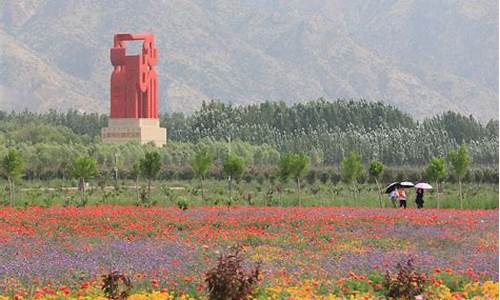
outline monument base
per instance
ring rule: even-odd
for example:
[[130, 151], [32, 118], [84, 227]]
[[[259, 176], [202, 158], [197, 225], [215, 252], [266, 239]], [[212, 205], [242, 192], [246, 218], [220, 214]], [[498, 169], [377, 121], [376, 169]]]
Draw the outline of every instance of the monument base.
[[157, 146], [162, 146], [166, 144], [166, 128], [159, 127], [159, 119], [135, 118], [110, 118], [108, 122], [108, 127], [102, 128], [101, 135], [103, 142], [118, 143], [137, 142], [141, 144], [152, 142]]

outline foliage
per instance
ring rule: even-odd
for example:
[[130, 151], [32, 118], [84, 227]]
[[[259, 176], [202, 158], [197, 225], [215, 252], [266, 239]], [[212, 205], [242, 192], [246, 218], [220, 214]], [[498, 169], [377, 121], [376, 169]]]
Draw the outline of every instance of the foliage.
[[236, 155], [232, 154], [229, 154], [225, 159], [223, 165], [223, 167], [224, 173], [232, 179], [237, 180], [239, 180], [245, 169], [245, 164], [244, 160]]
[[310, 162], [310, 158], [306, 154], [302, 153], [289, 153], [282, 156], [279, 163], [280, 177], [285, 178], [291, 177], [296, 180], [303, 177], [308, 170]]
[[357, 152], [352, 152], [346, 156], [342, 161], [341, 166], [342, 177], [345, 182], [349, 184], [356, 182], [361, 174], [363, 167], [361, 156]]
[[14, 179], [19, 178], [22, 173], [24, 165], [24, 162], [21, 157], [17, 150], [13, 149], [10, 149], [7, 154], [3, 157], [1, 164], [1, 172], [5, 178], [10, 178]]
[[306, 154], [302, 153], [289, 153], [281, 157], [279, 164], [279, 173], [280, 177], [284, 182], [288, 177], [292, 177], [295, 181], [297, 185], [297, 197], [300, 205], [301, 204], [300, 195], [300, 180], [308, 170], [310, 163], [310, 158]]
[[145, 157], [140, 160], [140, 167], [141, 173], [148, 181], [148, 199], [151, 200], [151, 185], [153, 180], [155, 180], [159, 173], [162, 165], [161, 158], [158, 152], [154, 151], [149, 151], [145, 153]]
[[155, 151], [150, 151], [152, 152], [146, 152], [144, 157], [140, 161], [140, 166], [141, 174], [146, 178], [149, 180], [154, 180], [157, 176], [160, 171], [161, 167], [161, 159], [159, 153]]
[[213, 156], [207, 147], [202, 147], [204, 148], [199, 149], [197, 153], [194, 156], [190, 163], [193, 170], [196, 175], [200, 180], [200, 184], [202, 200], [204, 200], [204, 193], [205, 195], [203, 184], [204, 180], [209, 168], [213, 161]]
[[[445, 157], [460, 144], [464, 143], [475, 166], [489, 168], [498, 165], [498, 120], [491, 120], [485, 127], [472, 118], [450, 113], [417, 122], [393, 107], [377, 103], [341, 100], [332, 102], [320, 100], [291, 106], [280, 103], [267, 102], [248, 106], [233, 106], [215, 102], [205, 103], [200, 110], [188, 116], [178, 113], [161, 115], [162, 125], [168, 127], [169, 142], [165, 148], [153, 149], [159, 153], [163, 165], [158, 176], [164, 179], [189, 178], [194, 171], [189, 166], [198, 150], [205, 148], [214, 156], [214, 166], [206, 175], [221, 178], [221, 166], [229, 151], [244, 159], [248, 167], [263, 173], [277, 165], [281, 154], [302, 152], [310, 156], [312, 168], [339, 165], [347, 152], [357, 151], [362, 157], [365, 164], [375, 159], [387, 166], [407, 166], [416, 167], [425, 165], [435, 156]], [[107, 119], [106, 115], [88, 114], [72, 111], [65, 113], [52, 111], [44, 114], [27, 112], [11, 113], [0, 113], [0, 155], [7, 153], [8, 148], [16, 148], [27, 163], [23, 176], [30, 180], [39, 179], [66, 178], [66, 172], [74, 157], [90, 155], [96, 159], [99, 172], [102, 177], [110, 176], [116, 168], [121, 175], [130, 176], [133, 164], [148, 151], [153, 151], [152, 146], [133, 143], [123, 145], [103, 144], [99, 137], [101, 127], [106, 126]], [[225, 142], [227, 135], [232, 137], [231, 147]], [[115, 153], [119, 159], [115, 162]]]
[[190, 163], [193, 170], [197, 176], [203, 178], [206, 174], [213, 160], [213, 156], [210, 152], [208, 148], [205, 147], [197, 151]]
[[9, 187], [8, 186], [9, 193], [10, 203], [12, 207], [14, 205], [15, 197], [14, 195], [15, 183], [14, 181], [19, 178], [22, 173], [24, 166], [24, 162], [18, 152], [14, 149], [10, 149], [6, 155], [2, 159], [0, 167], [1, 172], [8, 181]]
[[443, 158], [439, 157], [433, 157], [426, 169], [425, 173], [427, 178], [432, 181], [438, 181], [443, 179], [447, 176], [445, 165], [445, 161]]
[[108, 299], [119, 300], [124, 300], [129, 297], [132, 286], [130, 279], [125, 275], [115, 271], [106, 275], [103, 275], [102, 289], [104, 293]]
[[[377, 103], [341, 100], [332, 102], [320, 100], [291, 106], [280, 103], [267, 102], [248, 106], [235, 106], [214, 102], [205, 103], [200, 110], [188, 116], [178, 113], [161, 115], [162, 125], [168, 127], [169, 141], [166, 147], [155, 149], [149, 145], [130, 143], [122, 145], [105, 144], [100, 141], [99, 135], [101, 127], [106, 126], [107, 119], [105, 115], [79, 113], [75, 111], [64, 113], [52, 111], [42, 114], [28, 112], [0, 113], [0, 156], [6, 155], [8, 149], [15, 148], [26, 162], [22, 176], [28, 180], [65, 179], [74, 157], [90, 155], [96, 159], [99, 176], [102, 180], [110, 177], [116, 172], [126, 178], [134, 178], [132, 167], [146, 152], [155, 151], [159, 153], [162, 165], [158, 174], [161, 179], [191, 179], [197, 170], [189, 166], [200, 149], [205, 149], [213, 155], [213, 167], [206, 172], [206, 178], [223, 178], [222, 165], [229, 152], [243, 158], [251, 176], [271, 174], [279, 164], [280, 156], [289, 153], [304, 153], [311, 157], [311, 168], [333, 168], [340, 164], [346, 153], [357, 152], [362, 156], [364, 164], [377, 159], [390, 169], [399, 166], [409, 169], [403, 173], [419, 179], [419, 168], [425, 165], [434, 157], [445, 157], [460, 144], [464, 143], [473, 162], [470, 174], [463, 178], [464, 181], [493, 182], [496, 176], [498, 161], [498, 120], [490, 120], [485, 127], [472, 118], [452, 113], [447, 113], [418, 123], [394, 107]], [[338, 172], [321, 178], [337, 182], [339, 178]], [[383, 172], [383, 181], [400, 173]], [[229, 145], [225, 140], [229, 135], [233, 139]], [[452, 173], [452, 181], [459, 179]]]
[[176, 203], [177, 207], [181, 210], [184, 211], [188, 209], [189, 204], [187, 200], [183, 198], [181, 198], [176, 201]]
[[377, 178], [378, 179], [382, 173], [384, 169], [384, 165], [379, 161], [375, 160], [371, 162], [369, 166], [369, 173], [373, 178]]
[[100, 135], [101, 128], [107, 126], [108, 120], [107, 115], [103, 114], [80, 112], [76, 110], [70, 110], [66, 112], [59, 112], [54, 110], [50, 110], [45, 113], [36, 113], [28, 111], [16, 112], [13, 111], [8, 114], [0, 112], [0, 121], [17, 124], [32, 124], [39, 125], [43, 124], [57, 127], [58, 126], [67, 128], [78, 135], [85, 135], [89, 137], [94, 137]]
[[[445, 129], [449, 136], [455, 140], [457, 144], [467, 143], [468, 142], [475, 139], [480, 136], [486, 137], [491, 134], [486, 127], [483, 127], [478, 121], [474, 119], [472, 115], [468, 117], [458, 114], [458, 113], [450, 111], [434, 117], [425, 121], [427, 124], [431, 124]], [[494, 126], [493, 119], [490, 124], [490, 126]], [[492, 136], [498, 135], [498, 131], [497, 133]], [[495, 123], [498, 124], [498, 121]]]
[[[215, 140], [224, 140], [229, 136], [242, 141], [260, 145], [265, 144], [270, 145], [281, 153], [296, 152], [310, 153], [315, 165], [317, 156], [322, 164], [339, 164], [345, 154], [356, 150], [368, 161], [376, 159], [390, 165], [405, 164], [424, 164], [434, 156], [443, 156], [458, 144], [464, 142], [475, 149], [472, 153], [474, 161], [478, 163], [498, 163], [498, 134], [492, 134], [494, 126], [499, 122], [493, 119], [486, 128], [471, 117], [467, 118], [455, 113], [447, 113], [418, 123], [395, 108], [379, 103], [372, 103], [361, 101], [348, 101], [342, 100], [329, 102], [321, 100], [288, 106], [283, 103], [268, 102], [247, 106], [238, 107], [216, 102], [204, 103], [201, 109], [191, 116], [185, 116], [181, 114], [162, 115], [162, 123], [169, 128], [176, 128], [169, 131], [169, 140], [196, 143], [208, 137]], [[404, 140], [404, 143], [390, 142]]]
[[76, 158], [75, 158], [71, 167], [71, 174], [74, 178], [83, 179], [83, 180], [92, 178], [97, 174], [96, 161], [96, 160], [90, 157], [86, 156], [81, 156]]
[[452, 166], [453, 171], [458, 178], [460, 179], [464, 177], [467, 171], [467, 169], [470, 164], [470, 159], [468, 151], [465, 145], [463, 143], [459, 148], [458, 150], [453, 150], [449, 152], [448, 157], [450, 162]]
[[426, 274], [419, 273], [415, 270], [414, 263], [414, 259], [410, 257], [405, 264], [399, 262], [396, 267], [397, 271], [397, 274], [392, 274], [391, 272], [387, 271], [385, 276], [384, 287], [387, 293], [386, 296], [391, 297], [394, 299], [415, 299], [415, 297], [422, 294], [426, 284], [427, 278]]
[[79, 189], [81, 193], [80, 204], [83, 207], [87, 202], [85, 193], [86, 189], [86, 180], [94, 177], [97, 173], [96, 160], [90, 157], [84, 156], [79, 157], [75, 158], [71, 167], [71, 175], [79, 180]]
[[448, 157], [455, 175], [458, 179], [460, 188], [459, 192], [460, 200], [460, 207], [463, 208], [463, 200], [464, 198], [462, 190], [462, 181], [465, 175], [466, 175], [467, 169], [470, 163], [470, 159], [468, 151], [465, 145], [463, 143], [458, 150], [454, 150], [449, 153]]
[[252, 299], [252, 295], [254, 294], [259, 279], [260, 271], [260, 263], [254, 269], [246, 271], [243, 267], [244, 261], [241, 250], [241, 246], [238, 245], [233, 247], [226, 253], [221, 254], [218, 259], [218, 264], [206, 273], [205, 278], [208, 288], [208, 299], [215, 300], [239, 300]]

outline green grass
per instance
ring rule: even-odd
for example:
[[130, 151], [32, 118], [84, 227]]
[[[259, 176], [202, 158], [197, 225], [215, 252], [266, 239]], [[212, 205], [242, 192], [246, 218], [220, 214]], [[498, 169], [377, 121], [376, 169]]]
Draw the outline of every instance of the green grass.
[[[206, 180], [205, 185], [205, 201], [201, 201], [201, 194], [199, 190], [199, 180], [191, 181], [156, 181], [153, 186], [151, 201], [145, 204], [154, 205], [171, 206], [176, 205], [179, 200], [185, 199], [190, 206], [197, 205], [219, 205], [294, 206], [298, 205], [298, 201], [295, 186], [291, 182], [284, 185], [280, 194], [277, 189], [278, 183], [272, 184], [268, 182], [259, 183], [255, 181], [247, 182], [242, 181], [234, 188], [232, 202], [229, 193], [227, 181]], [[363, 184], [358, 186], [359, 190], [355, 198], [351, 187], [341, 183], [336, 185], [329, 183], [323, 184], [318, 181], [312, 184], [304, 183], [302, 188], [301, 199], [301, 204], [305, 206], [312, 206], [316, 205], [331, 206], [380, 207], [375, 184]], [[79, 203], [80, 197], [74, 181], [52, 180], [54, 181], [23, 181], [18, 184], [16, 190], [16, 206], [31, 205], [45, 206], [56, 205], [75, 205]], [[106, 189], [93, 186], [88, 189], [88, 205], [103, 204], [144, 204], [137, 200], [133, 181], [120, 181], [118, 191], [113, 190], [110, 183]], [[464, 185], [465, 198], [464, 203], [464, 209], [494, 209], [499, 207], [498, 188], [496, 184], [470, 183]], [[440, 193], [440, 208], [459, 208], [458, 184], [445, 183]], [[429, 208], [437, 208], [436, 191], [427, 191], [424, 198], [425, 202], [424, 207]], [[416, 207], [414, 200], [415, 196], [414, 189], [408, 189], [408, 207]], [[4, 189], [0, 189], [0, 202], [8, 204], [8, 194]], [[382, 194], [383, 203], [385, 207], [392, 207], [386, 194]], [[73, 190], [65, 190], [60, 187], [73, 187]], [[145, 186], [145, 181], [140, 183]], [[4, 182], [0, 182], [4, 186]]]

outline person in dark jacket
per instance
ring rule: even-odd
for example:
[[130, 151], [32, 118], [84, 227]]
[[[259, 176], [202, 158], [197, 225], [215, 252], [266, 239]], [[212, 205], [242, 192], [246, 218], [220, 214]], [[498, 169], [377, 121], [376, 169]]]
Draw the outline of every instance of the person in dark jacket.
[[419, 187], [416, 191], [416, 197], [415, 201], [418, 209], [423, 208], [424, 200], [424, 190], [420, 188]]

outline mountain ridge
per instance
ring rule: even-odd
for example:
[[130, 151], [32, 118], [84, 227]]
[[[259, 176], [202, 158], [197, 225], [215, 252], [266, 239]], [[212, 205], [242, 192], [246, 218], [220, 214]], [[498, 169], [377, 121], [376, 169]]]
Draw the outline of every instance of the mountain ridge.
[[109, 78], [111, 71], [109, 56], [113, 33], [120, 31], [150, 31], [155, 33], [160, 55], [158, 68], [160, 79], [160, 111], [193, 112], [204, 100], [217, 99], [238, 105], [273, 100], [281, 100], [291, 103], [317, 99], [362, 98], [394, 105], [420, 119], [448, 110], [473, 115], [481, 120], [498, 119], [498, 18], [493, 12], [499, 5], [492, 0], [468, 1], [434, 1], [320, 0], [216, 2], [198, 0], [144, 1], [140, 3], [130, 0], [118, 2], [111, 6], [99, 1], [20, 0], [0, 4], [0, 40], [4, 49], [0, 54], [0, 110], [27, 109], [36, 111], [76, 109], [103, 113], [109, 110]]

